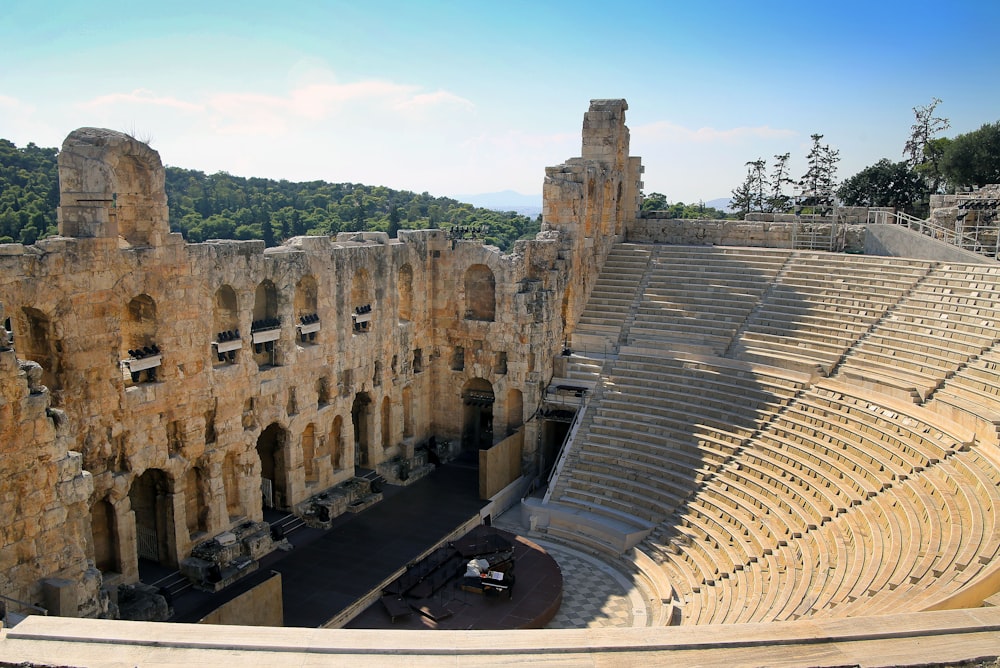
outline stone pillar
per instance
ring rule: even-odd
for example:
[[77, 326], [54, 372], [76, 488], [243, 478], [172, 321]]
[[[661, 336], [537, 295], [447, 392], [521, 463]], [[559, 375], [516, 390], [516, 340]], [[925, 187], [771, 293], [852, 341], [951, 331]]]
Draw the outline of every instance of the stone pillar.
[[208, 460], [204, 469], [207, 474], [207, 478], [204, 482], [207, 493], [204, 497], [207, 508], [207, 516], [206, 527], [208, 535], [215, 535], [229, 528], [226, 493], [224, 482], [224, 453], [219, 451], [218, 455], [221, 459], [214, 457]]
[[190, 549], [190, 536], [187, 529], [185, 497], [184, 489], [166, 494], [164, 499], [165, 509], [166, 561], [167, 565], [177, 568], [180, 561]]
[[115, 526], [117, 533], [117, 542], [119, 553], [119, 566], [121, 570], [122, 580], [126, 585], [139, 582], [137, 542], [135, 516], [131, 509], [130, 499], [126, 496], [112, 504], [115, 516]]

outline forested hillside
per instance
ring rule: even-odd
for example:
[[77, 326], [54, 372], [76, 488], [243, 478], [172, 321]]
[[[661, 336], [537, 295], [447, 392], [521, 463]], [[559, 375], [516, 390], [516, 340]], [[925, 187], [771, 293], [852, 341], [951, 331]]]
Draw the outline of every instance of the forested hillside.
[[19, 150], [11, 141], [0, 139], [0, 243], [19, 241], [28, 245], [40, 237], [56, 233], [56, 208], [59, 198], [56, 158], [58, 150], [53, 148], [40, 148], [31, 143]]
[[[510, 212], [486, 210], [448, 198], [359, 184], [334, 184], [321, 181], [304, 182], [238, 177], [222, 172], [210, 175], [194, 170], [166, 167], [166, 186], [172, 231], [181, 232], [188, 241], [197, 242], [212, 238], [235, 239], [263, 239], [268, 246], [276, 245], [284, 239], [303, 234], [332, 235], [342, 231], [379, 230], [394, 236], [397, 229], [447, 228], [453, 225], [488, 225], [485, 242], [508, 251], [516, 239], [533, 237], [540, 227], [540, 221]], [[39, 238], [56, 233], [56, 208], [59, 196], [56, 164], [57, 148], [40, 148], [32, 144], [20, 149], [8, 140], [0, 140], [0, 243], [16, 241], [29, 244]]]

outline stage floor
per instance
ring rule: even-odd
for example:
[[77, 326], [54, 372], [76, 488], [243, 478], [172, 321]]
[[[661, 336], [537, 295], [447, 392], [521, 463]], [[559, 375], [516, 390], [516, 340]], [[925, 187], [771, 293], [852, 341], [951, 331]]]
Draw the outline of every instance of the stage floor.
[[251, 576], [216, 594], [193, 593], [178, 600], [172, 621], [196, 621], [224, 602], [252, 586], [269, 571], [278, 571], [282, 576], [284, 627], [319, 627], [377, 586], [394, 572], [419, 557], [460, 525], [479, 513], [485, 503], [478, 498], [478, 471], [474, 468], [446, 463], [424, 478], [406, 487], [384, 486], [384, 499], [377, 504], [356, 515], [346, 514], [336, 519], [333, 527], [326, 531], [303, 529], [288, 537], [295, 548], [288, 552], [274, 551], [261, 560], [258, 577]]
[[514, 545], [515, 585], [510, 599], [505, 595], [486, 595], [465, 591], [460, 586], [464, 571], [443, 586], [428, 599], [435, 607], [447, 609], [452, 613], [449, 617], [435, 621], [415, 611], [410, 615], [392, 620], [381, 602], [377, 601], [344, 627], [352, 629], [400, 629], [487, 630], [543, 628], [558, 611], [561, 601], [563, 580], [559, 565], [543, 548], [525, 538], [497, 530]]

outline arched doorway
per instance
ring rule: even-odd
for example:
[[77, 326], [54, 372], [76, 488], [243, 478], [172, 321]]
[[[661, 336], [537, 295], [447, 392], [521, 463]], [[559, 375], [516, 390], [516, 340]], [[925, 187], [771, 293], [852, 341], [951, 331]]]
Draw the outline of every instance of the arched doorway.
[[103, 573], [114, 572], [120, 572], [120, 552], [118, 544], [118, 535], [114, 507], [105, 497], [95, 502], [91, 509], [91, 536], [94, 562], [96, 567]]
[[129, 497], [135, 521], [136, 537], [136, 551], [139, 558], [166, 565], [170, 564], [170, 528], [168, 523], [169, 509], [169, 482], [165, 473], [158, 469], [149, 469], [134, 481], [129, 492]]
[[462, 443], [463, 449], [487, 449], [493, 445], [493, 407], [495, 400], [491, 383], [483, 378], [476, 378], [467, 382], [462, 393], [464, 407], [463, 416]]
[[285, 508], [287, 504], [284, 458], [287, 439], [287, 431], [276, 423], [272, 423], [261, 434], [258, 438], [256, 449], [261, 465], [261, 487], [262, 503], [265, 508]]
[[372, 401], [369, 395], [363, 391], [356, 395], [352, 408], [352, 417], [354, 432], [355, 454], [355, 466], [365, 468], [369, 466], [369, 450], [372, 431], [372, 412], [371, 407]]

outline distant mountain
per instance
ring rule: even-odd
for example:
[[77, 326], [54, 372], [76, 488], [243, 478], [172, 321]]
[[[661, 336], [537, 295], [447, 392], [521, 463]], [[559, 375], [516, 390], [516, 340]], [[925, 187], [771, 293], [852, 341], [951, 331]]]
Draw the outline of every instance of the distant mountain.
[[471, 204], [478, 207], [501, 211], [514, 211], [524, 216], [534, 217], [540, 214], [542, 210], [542, 195], [526, 195], [510, 190], [499, 191], [499, 192], [475, 194], [455, 195], [454, 199]]
[[704, 202], [706, 206], [718, 209], [731, 214], [732, 210], [730, 207], [731, 199], [727, 197], [725, 198], [719, 198]]

